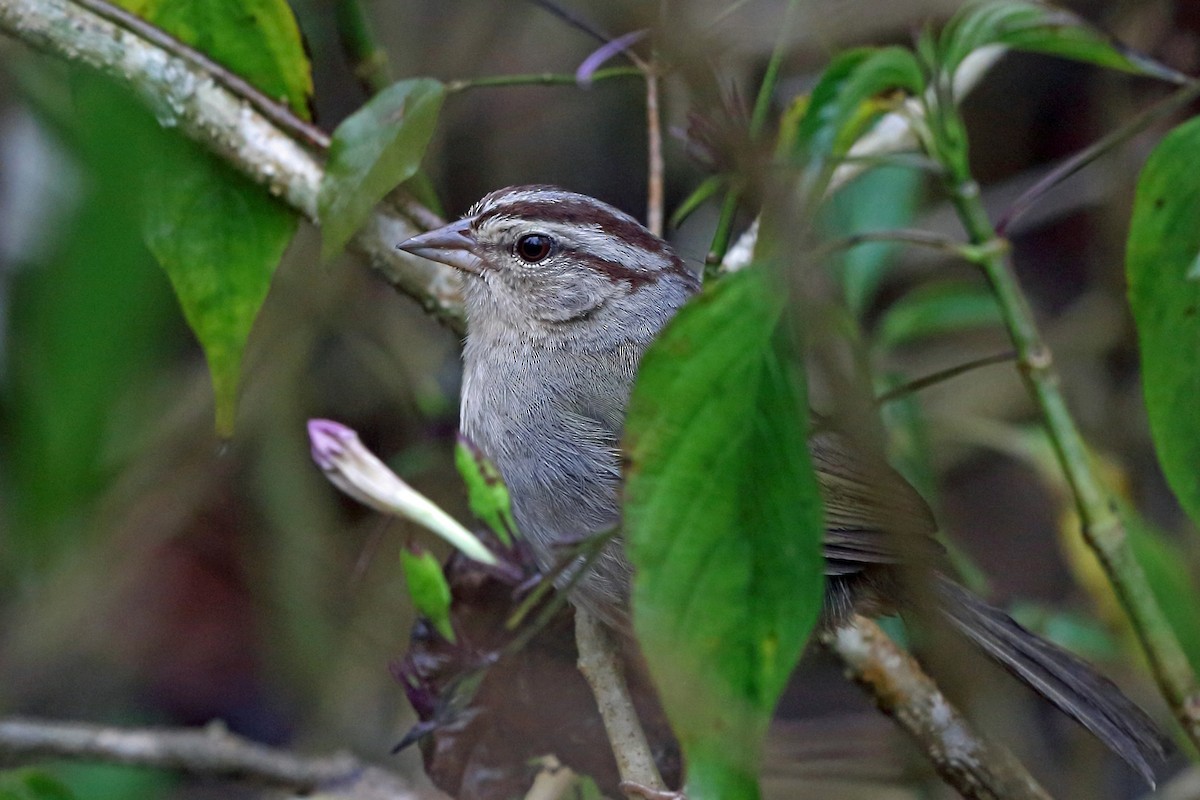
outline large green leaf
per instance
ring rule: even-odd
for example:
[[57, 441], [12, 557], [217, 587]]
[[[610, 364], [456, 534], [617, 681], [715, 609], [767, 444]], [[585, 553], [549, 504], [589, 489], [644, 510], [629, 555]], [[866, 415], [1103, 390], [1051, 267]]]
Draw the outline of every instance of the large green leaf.
[[284, 102], [296, 113], [307, 119], [313, 87], [310, 67], [296, 20], [286, 0], [118, 0], [119, 4], [150, 21], [228, 68], [270, 97]]
[[[147, 207], [146, 236], [152, 251], [169, 276], [188, 321], [204, 349], [214, 387], [218, 433], [232, 434], [241, 361], [250, 328], [266, 295], [271, 276], [297, 225], [293, 216], [262, 189], [189, 143], [171, 143], [150, 166], [151, 179]], [[285, 0], [123, 0], [123, 5], [223, 65], [271, 97], [281, 100], [306, 119], [313, 81], [296, 20]]]
[[233, 430], [240, 368], [246, 340], [268, 290], [273, 273], [296, 228], [297, 218], [284, 206], [269, 198], [264, 192], [189, 143], [171, 141], [166, 150], [171, 171], [157, 171], [151, 183], [155, 206], [148, 209], [145, 231], [147, 244], [169, 277], [188, 322], [203, 347], [212, 379], [216, 402], [217, 433], [228, 436]]
[[416, 174], [435, 127], [445, 91], [440, 81], [422, 78], [400, 81], [376, 95], [367, 104], [341, 123], [333, 135], [327, 165], [318, 200], [323, 239], [322, 254], [326, 259], [338, 253], [367, 219], [373, 206], [398, 185]]
[[1058, 56], [1114, 69], [1178, 82], [1182, 76], [1147, 57], [1129, 50], [1070, 11], [1027, 0], [1001, 0], [969, 4], [947, 24], [940, 38], [941, 68], [951, 75], [971, 52], [990, 45], [1001, 45], [1020, 50]]
[[[829, 237], [843, 237], [866, 232], [900, 228], [912, 223], [921, 194], [923, 174], [918, 170], [904, 167], [885, 166], [866, 171], [827, 199], [819, 220], [822, 229]], [[861, 318], [866, 312], [886, 274], [898, 245], [890, 242], [873, 242], [858, 245], [836, 256], [830, 268], [841, 284], [847, 304], [856, 317]]]
[[756, 774], [762, 742], [773, 707], [817, 617], [822, 598], [821, 503], [806, 444], [807, 408], [800, 374], [779, 341], [780, 298], [762, 269], [750, 269], [727, 277], [685, 306], [646, 354], [631, 403], [626, 435], [628, 459], [624, 526], [629, 554], [637, 569], [633, 602], [635, 628], [687, 760], [688, 795], [695, 799], [758, 797]]
[[1127, 249], [1126, 263], [1129, 297], [1137, 328], [1142, 363], [1145, 400], [1157, 455], [1170, 486], [1193, 521], [1200, 525], [1200, 357], [1200, 208], [1200, 174], [1194, 169], [1200, 153], [1200, 118], [1194, 118], [1175, 129], [1154, 149], [1139, 178]]

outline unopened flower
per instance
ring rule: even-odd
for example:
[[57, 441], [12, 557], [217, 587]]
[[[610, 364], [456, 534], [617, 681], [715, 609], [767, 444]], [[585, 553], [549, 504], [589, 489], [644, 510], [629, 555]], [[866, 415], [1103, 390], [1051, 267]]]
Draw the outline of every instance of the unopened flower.
[[355, 431], [339, 423], [330, 420], [314, 419], [308, 422], [312, 456], [331, 483], [348, 495], [382, 513], [398, 516], [420, 525], [445, 540], [468, 557], [489, 565], [497, 564], [497, 559], [474, 535], [451, 516], [400, 478], [362, 444]]

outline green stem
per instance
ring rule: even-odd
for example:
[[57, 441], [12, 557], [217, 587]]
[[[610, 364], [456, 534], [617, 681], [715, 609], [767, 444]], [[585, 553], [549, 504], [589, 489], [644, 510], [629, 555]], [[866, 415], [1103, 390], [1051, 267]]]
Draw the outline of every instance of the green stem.
[[1148, 584], [1143, 568], [1132, 553], [1123, 523], [1110, 496], [1092, 466], [1091, 457], [1060, 390], [1058, 373], [1054, 370], [1051, 352], [1041, 338], [1031, 309], [1010, 265], [1007, 248], [1001, 244], [980, 200], [979, 187], [964, 169], [948, 179], [947, 190], [972, 243], [978, 246], [976, 260], [991, 285], [1016, 350], [1018, 366], [1028, 390], [1037, 403], [1056, 454], [1074, 497], [1085, 540], [1098, 557], [1132, 623], [1162, 692], [1192, 742], [1200, 748], [1200, 694], [1194, 672]]
[[723, 201], [721, 210], [713, 241], [705, 260], [704, 276], [707, 281], [714, 278], [719, 274], [720, 268], [729, 247], [732, 233], [732, 229], [740, 198], [740, 190], [734, 186], [727, 192]]
[[[555, 73], [537, 73], [529, 74], [489, 76], [453, 81], [446, 83], [446, 91], [453, 93], [478, 88], [518, 86], [538, 86], [577, 85], [577, 80], [575, 74]], [[642, 71], [636, 67], [614, 67], [596, 70], [591, 77], [592, 82], [615, 78], [634, 77], [642, 77]]]
[[[749, 133], [752, 144], [757, 144], [768, 117], [771, 103], [785, 51], [795, 12], [799, 4], [798, 0], [789, 0], [783, 23], [758, 91], [750, 122]], [[732, 234], [732, 228], [741, 197], [741, 188], [735, 184], [726, 194], [713, 240], [705, 261], [705, 279], [715, 277], [729, 247]]]
[[354, 74], [369, 95], [374, 95], [391, 84], [391, 77], [386, 51], [378, 44], [372, 33], [368, 18], [359, 0], [338, 0], [334, 10], [337, 30], [342, 46], [350, 60]]

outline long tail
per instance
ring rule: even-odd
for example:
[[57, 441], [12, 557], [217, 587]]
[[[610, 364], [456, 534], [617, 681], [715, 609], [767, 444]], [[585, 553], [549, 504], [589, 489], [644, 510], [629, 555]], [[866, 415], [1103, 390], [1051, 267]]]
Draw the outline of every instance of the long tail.
[[1155, 723], [1116, 686], [1087, 663], [1028, 631], [1002, 611], [989, 605], [976, 595], [947, 579], [939, 578], [940, 610], [957, 630], [989, 656], [1083, 726], [1134, 769], [1153, 787], [1156, 767], [1164, 758], [1164, 737]]

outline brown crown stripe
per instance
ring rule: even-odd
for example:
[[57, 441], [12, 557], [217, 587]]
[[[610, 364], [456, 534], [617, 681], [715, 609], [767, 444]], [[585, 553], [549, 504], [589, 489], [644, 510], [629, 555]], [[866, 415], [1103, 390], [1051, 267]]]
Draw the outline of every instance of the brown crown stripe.
[[584, 200], [561, 199], [549, 201], [532, 200], [503, 203], [479, 214], [473, 222], [473, 227], [477, 227], [488, 220], [500, 216], [518, 218], [533, 222], [540, 221], [567, 224], [597, 225], [633, 246], [656, 254], [661, 253], [666, 246], [664, 241], [630, 218], [619, 216], [604, 206]]

